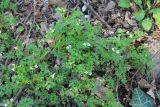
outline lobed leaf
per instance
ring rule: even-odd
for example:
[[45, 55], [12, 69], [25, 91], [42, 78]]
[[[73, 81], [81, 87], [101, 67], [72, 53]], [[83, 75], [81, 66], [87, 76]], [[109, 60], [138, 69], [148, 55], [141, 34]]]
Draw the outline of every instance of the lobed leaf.
[[154, 101], [151, 97], [147, 95], [139, 88], [135, 88], [133, 92], [133, 94], [130, 104], [132, 107], [155, 107], [155, 105]]

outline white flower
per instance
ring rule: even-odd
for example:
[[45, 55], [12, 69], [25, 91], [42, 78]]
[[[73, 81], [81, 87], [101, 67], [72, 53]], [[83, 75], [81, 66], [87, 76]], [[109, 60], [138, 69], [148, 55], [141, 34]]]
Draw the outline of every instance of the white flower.
[[79, 23], [76, 23], [77, 26], [79, 26]]
[[87, 19], [90, 19], [90, 16], [89, 15], [85, 15], [86, 20]]
[[1, 35], [1, 31], [0, 29], [0, 33]]
[[15, 71], [15, 64], [13, 62], [11, 65], [11, 70], [14, 71]]
[[15, 66], [14, 62], [13, 64], [12, 62], [11, 66]]
[[90, 47], [91, 45], [91, 44], [87, 42], [86, 44], [84, 41], [83, 46], [87, 47], [86, 46]]
[[118, 50], [116, 50], [116, 53], [119, 54], [121, 52]]
[[86, 74], [88, 74], [88, 71], [83, 72]]
[[90, 47], [92, 45], [89, 43], [87, 43], [87, 46]]
[[73, 46], [69, 45], [65, 48], [68, 50]]
[[15, 46], [14, 49], [17, 50], [19, 48]]
[[36, 68], [38, 68], [38, 65], [33, 66]]
[[53, 79], [55, 77], [55, 73], [54, 72], [51, 76]]
[[7, 107], [7, 104], [2, 105], [5, 107]]
[[15, 71], [15, 67], [14, 67], [10, 69], [13, 71]]
[[51, 32], [53, 33], [55, 30], [56, 29], [52, 29]]
[[9, 100], [12, 102], [15, 100], [12, 98]]
[[2, 53], [0, 53], [0, 57], [2, 57]]
[[129, 34], [131, 32], [127, 31], [126, 34]]
[[58, 68], [58, 65], [56, 63], [54, 67], [57, 68]]
[[92, 72], [89, 72], [90, 77], [92, 74]]
[[115, 48], [112, 48], [112, 51], [115, 51]]
[[86, 43], [83, 43], [83, 46], [87, 46]]

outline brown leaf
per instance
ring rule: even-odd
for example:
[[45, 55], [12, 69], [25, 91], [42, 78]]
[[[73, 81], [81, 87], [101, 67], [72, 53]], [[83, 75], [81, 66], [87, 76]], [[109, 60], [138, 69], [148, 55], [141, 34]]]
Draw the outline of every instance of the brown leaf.
[[103, 78], [97, 77], [95, 83], [95, 84], [97, 88], [96, 92], [92, 93], [92, 95], [96, 95], [103, 100], [106, 100], [107, 98], [106, 94], [107, 88], [103, 86], [104, 81]]
[[47, 23], [43, 22], [40, 23], [41, 29], [41, 33], [48, 31], [47, 30]]
[[136, 21], [130, 18], [130, 15], [131, 13], [127, 11], [125, 15], [125, 20], [129, 25], [133, 26], [137, 26], [137, 25]]
[[140, 87], [141, 88], [150, 88], [151, 86], [145, 79], [141, 79], [138, 83], [138, 84]]
[[67, 3], [67, 0], [48, 0], [48, 2], [50, 6], [54, 5], [60, 7], [65, 7]]

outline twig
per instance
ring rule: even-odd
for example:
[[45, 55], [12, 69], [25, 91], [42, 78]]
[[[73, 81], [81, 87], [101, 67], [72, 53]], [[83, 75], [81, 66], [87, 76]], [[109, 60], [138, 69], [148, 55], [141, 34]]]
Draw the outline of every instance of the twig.
[[22, 86], [19, 90], [16, 95], [13, 99], [14, 105], [16, 105], [16, 101], [18, 100], [22, 93], [24, 89], [26, 89], [28, 85], [24, 85], [26, 86]]
[[83, 0], [81, 0], [84, 4], [84, 6], [85, 4], [87, 8], [95, 15], [98, 20], [100, 20], [104, 25], [105, 23], [105, 26], [109, 29], [107, 30], [112, 30], [113, 28], [102, 18], [101, 17], [92, 7], [93, 6], [88, 5], [90, 4], [88, 3]]
[[117, 101], [117, 107], [121, 106], [120, 105], [119, 96], [118, 91], [119, 85], [118, 81], [116, 87], [116, 91], [117, 95], [116, 93]]

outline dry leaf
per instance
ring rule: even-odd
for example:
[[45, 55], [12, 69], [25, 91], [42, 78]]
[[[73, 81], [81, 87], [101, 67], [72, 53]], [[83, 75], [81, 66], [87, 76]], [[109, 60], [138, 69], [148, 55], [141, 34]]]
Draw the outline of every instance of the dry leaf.
[[65, 7], [67, 3], [67, 0], [48, 0], [48, 3], [50, 6], [55, 5], [59, 7]]
[[97, 86], [96, 92], [92, 93], [92, 95], [96, 95], [103, 100], [106, 100], [107, 98], [106, 94], [107, 88], [103, 86], [103, 84], [104, 80], [102, 78], [98, 77], [97, 77], [95, 82], [96, 88]]
[[40, 23], [41, 29], [41, 33], [43, 33], [47, 31], [47, 23], [43, 22]]
[[155, 95], [153, 91], [153, 89], [151, 89], [146, 93], [149, 95], [154, 99], [155, 99]]
[[145, 79], [141, 79], [138, 83], [138, 84], [140, 87], [141, 88], [150, 88], [151, 86]]
[[133, 26], [137, 26], [137, 25], [136, 21], [131, 19], [130, 16], [131, 13], [130, 12], [126, 12], [125, 16], [125, 20], [129, 25]]

